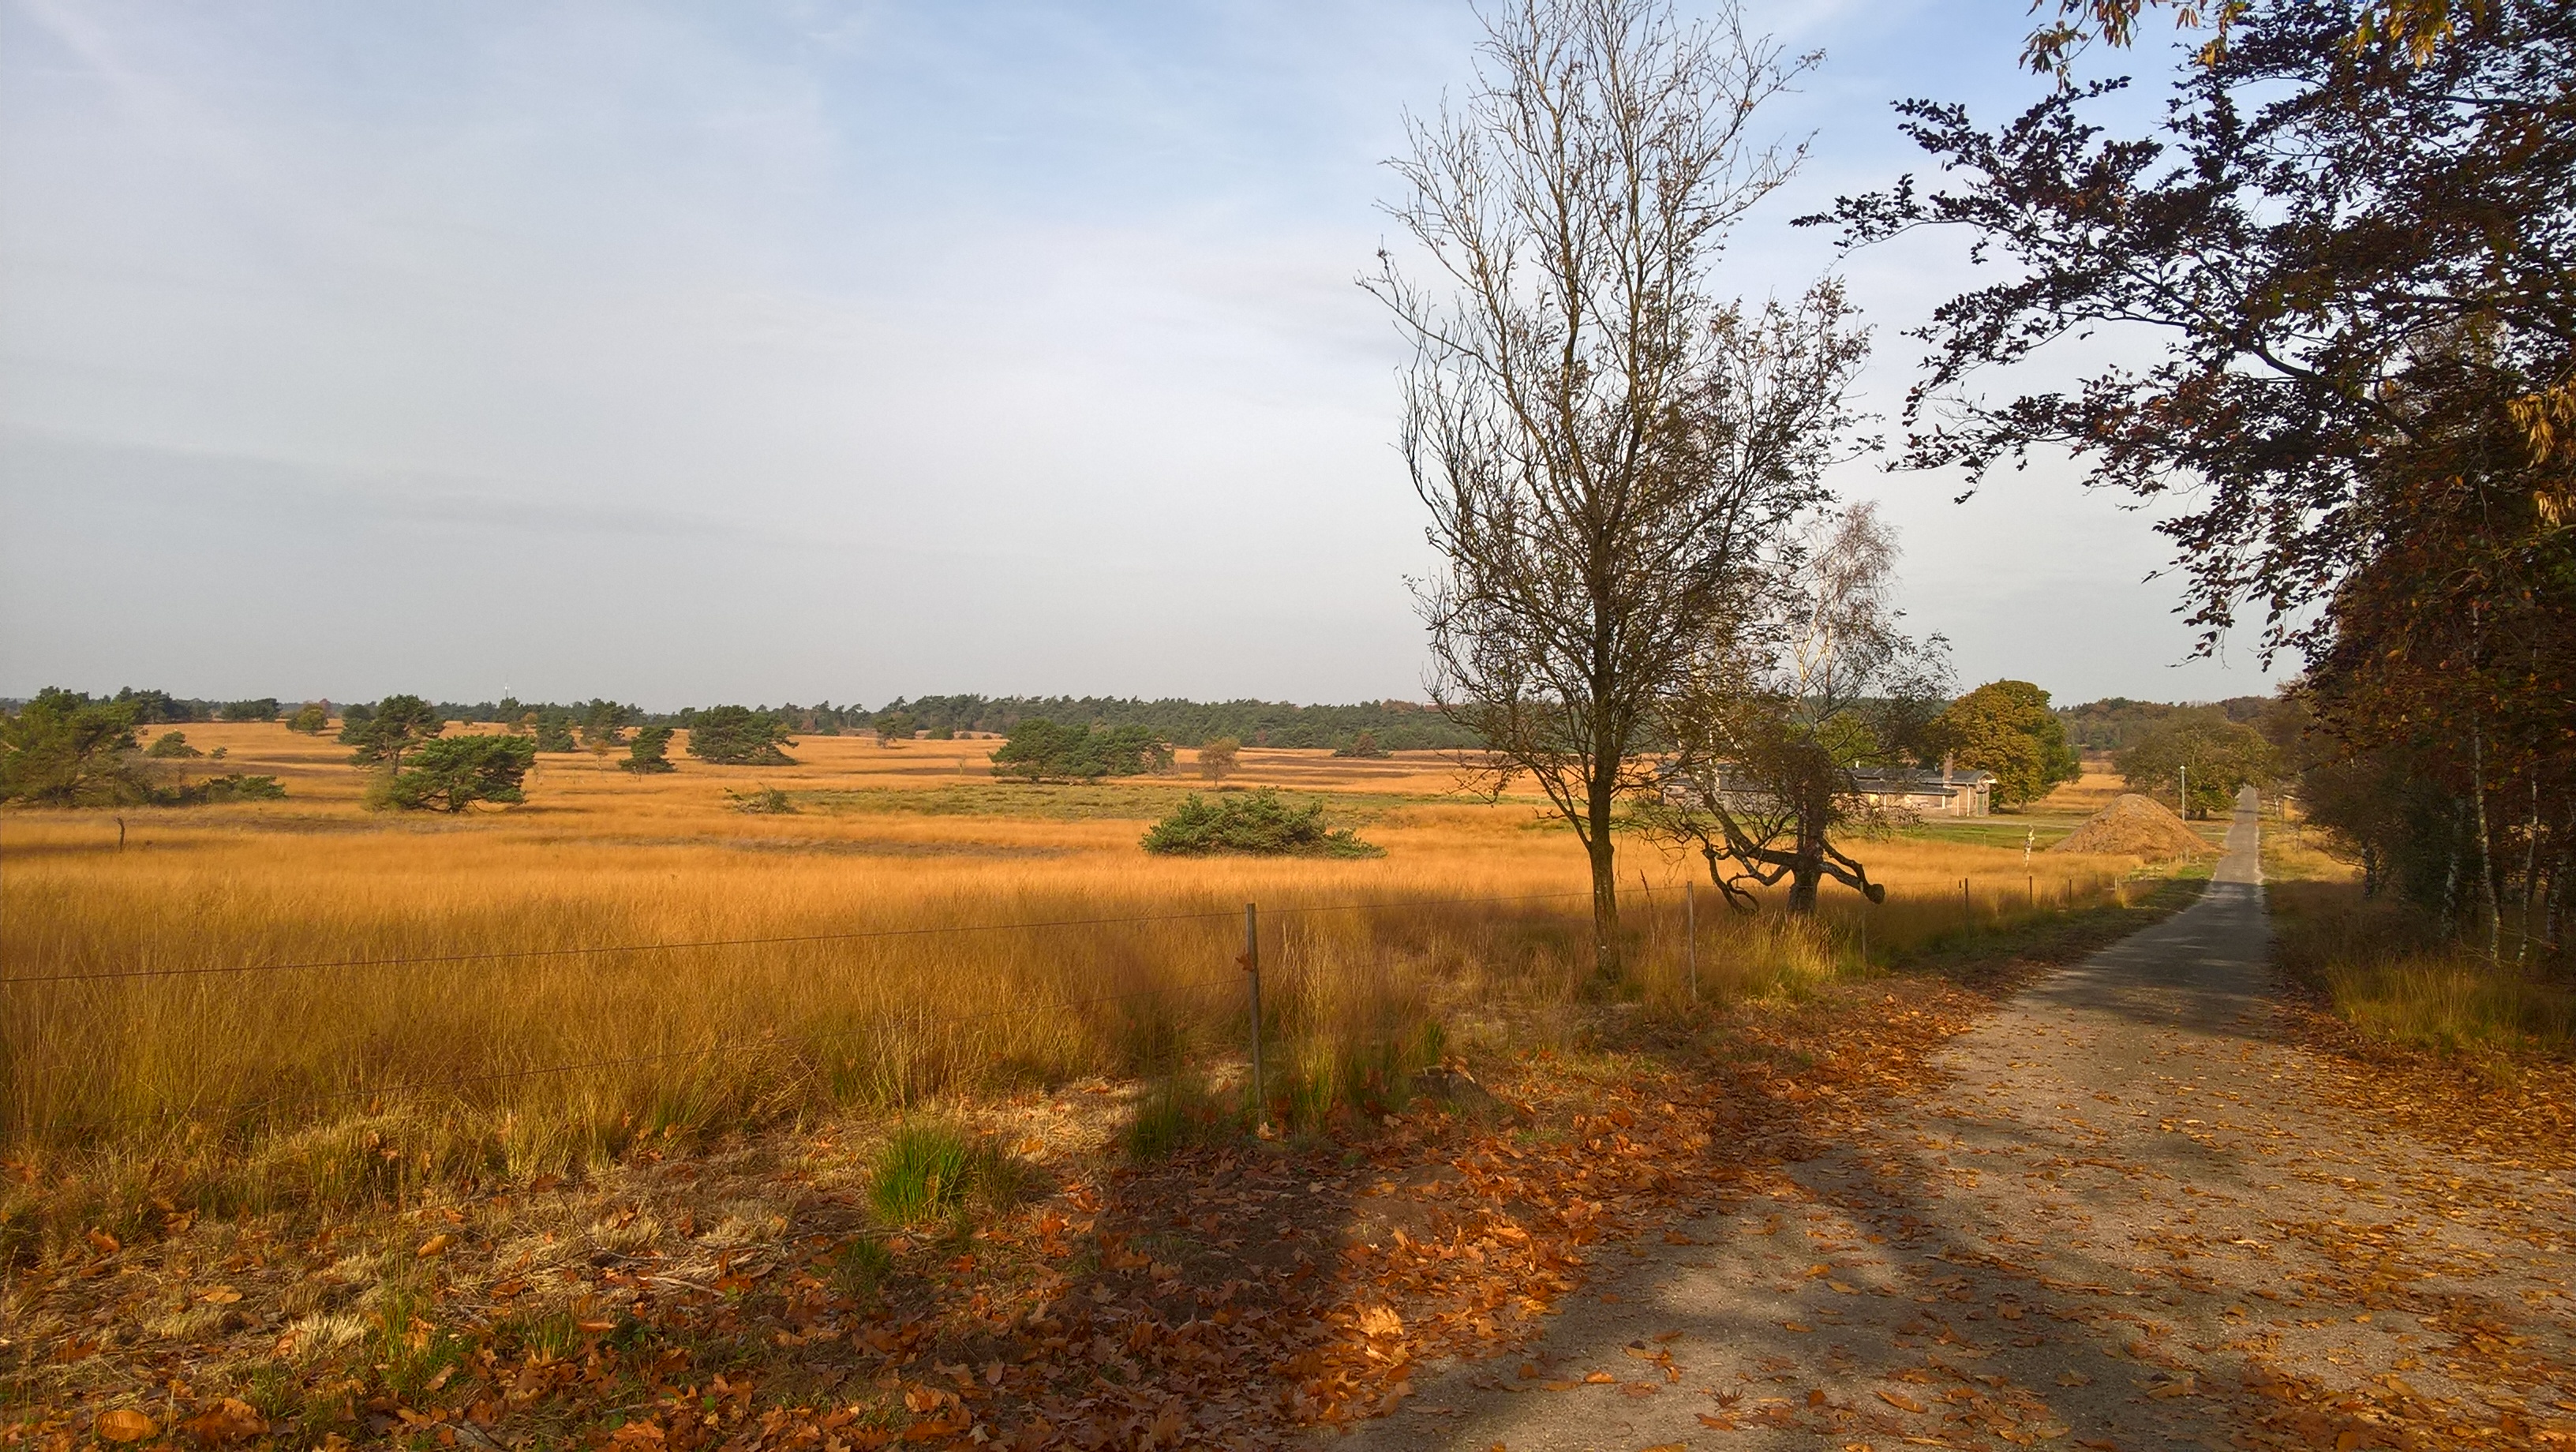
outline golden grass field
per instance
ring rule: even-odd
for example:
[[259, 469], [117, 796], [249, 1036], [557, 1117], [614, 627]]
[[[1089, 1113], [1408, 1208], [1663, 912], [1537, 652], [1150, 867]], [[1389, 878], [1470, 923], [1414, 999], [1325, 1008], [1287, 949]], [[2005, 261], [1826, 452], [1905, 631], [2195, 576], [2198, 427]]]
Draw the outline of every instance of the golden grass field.
[[[1394, 1085], [1429, 1058], [1545, 1040], [1586, 990], [1678, 1011], [1686, 999], [1680, 892], [1686, 864], [1639, 840], [1622, 844], [1632, 959], [1625, 983], [1592, 991], [1583, 854], [1532, 802], [1453, 796], [1456, 769], [1431, 753], [1358, 762], [1311, 751], [1246, 749], [1230, 783], [1322, 794], [1387, 855], [1369, 860], [1165, 859], [1140, 852], [1139, 834], [1198, 782], [1187, 751], [1175, 776], [1084, 787], [995, 782], [984, 761], [995, 743], [805, 737], [788, 768], [710, 768], [673, 749], [676, 773], [637, 779], [584, 755], [541, 757], [524, 806], [456, 817], [370, 815], [345, 748], [271, 724], [188, 726], [191, 744], [228, 753], [212, 770], [278, 775], [289, 800], [123, 813], [91, 812], [12, 812], [0, 818], [0, 1035], [9, 1255], [132, 1213], [178, 1182], [207, 1210], [364, 1196], [443, 1176], [507, 1179], [579, 1167], [652, 1136], [695, 1138], [758, 1124], [1085, 1077], [1207, 1073], [1233, 1083], [1245, 1052], [1242, 905], [1259, 903], [1273, 1109], [1291, 1122]], [[1903, 836], [1858, 848], [1892, 896], [1862, 924], [1857, 896], [1834, 888], [1820, 926], [1728, 917], [1701, 882], [1697, 982], [1710, 997], [1778, 992], [1855, 962], [1863, 931], [1876, 958], [1963, 926], [2121, 894], [2132, 860], [2024, 853], [2008, 818], [1979, 841]], [[748, 815], [734, 798], [760, 787], [790, 792], [794, 814]]]

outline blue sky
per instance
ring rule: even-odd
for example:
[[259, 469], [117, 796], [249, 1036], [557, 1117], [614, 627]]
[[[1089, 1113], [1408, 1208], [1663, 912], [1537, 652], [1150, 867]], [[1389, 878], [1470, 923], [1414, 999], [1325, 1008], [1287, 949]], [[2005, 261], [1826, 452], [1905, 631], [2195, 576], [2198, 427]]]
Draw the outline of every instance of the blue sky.
[[[1382, 239], [1402, 116], [1465, 84], [1477, 26], [1464, 4], [237, 4], [0, 2], [0, 694], [137, 684], [202, 695], [625, 698], [652, 706], [978, 690], [1343, 700], [1419, 694], [1423, 644], [1404, 581], [1432, 566], [1394, 448], [1400, 341], [1355, 283]], [[1962, 679], [2032, 678], [2067, 699], [2212, 697], [2267, 688], [2247, 652], [2193, 664], [2148, 522], [2043, 466], [1955, 506], [1956, 480], [1852, 468], [1839, 481], [1902, 523], [1912, 619], [1952, 638]], [[2017, 2], [1753, 5], [1754, 25], [1828, 58], [1771, 121], [1814, 145], [1806, 172], [1736, 237], [1721, 285], [1757, 297], [1841, 265], [1881, 333], [1870, 401], [1892, 410], [1915, 358], [1901, 331], [1970, 274], [1950, 241], [1837, 258], [1787, 218], [1916, 166], [1887, 103], [1923, 93], [2002, 113], [2035, 93], [2011, 64], [2028, 17]]]

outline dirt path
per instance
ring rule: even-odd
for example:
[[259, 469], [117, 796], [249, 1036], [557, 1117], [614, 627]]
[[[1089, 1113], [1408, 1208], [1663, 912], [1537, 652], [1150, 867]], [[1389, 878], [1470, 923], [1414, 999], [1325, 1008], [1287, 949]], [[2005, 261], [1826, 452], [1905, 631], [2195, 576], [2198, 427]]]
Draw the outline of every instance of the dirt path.
[[1524, 1360], [1459, 1366], [1424, 1381], [1402, 1411], [1353, 1434], [1363, 1447], [1714, 1448], [2077, 1445], [2092, 1447], [2576, 1446], [2576, 1339], [2566, 1178], [2510, 1162], [2471, 1159], [2338, 1108], [2315, 1088], [2328, 1067], [2266, 1033], [2271, 1016], [2255, 813], [2248, 795], [2211, 888], [2193, 908], [2039, 984], [1945, 1052], [1942, 1081], [1815, 1159], [1784, 1166], [1754, 1195], [1714, 1202], [1671, 1243], [1619, 1251]]

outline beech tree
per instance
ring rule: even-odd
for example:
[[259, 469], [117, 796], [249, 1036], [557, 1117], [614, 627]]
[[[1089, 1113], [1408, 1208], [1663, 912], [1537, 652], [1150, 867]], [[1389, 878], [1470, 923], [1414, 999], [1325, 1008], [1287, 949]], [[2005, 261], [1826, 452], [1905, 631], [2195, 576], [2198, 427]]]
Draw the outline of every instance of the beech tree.
[[[2540, 0], [2396, 0], [2358, 4], [2252, 0], [2173, 13], [2205, 28], [2207, 43], [2183, 63], [2161, 131], [2115, 138], [2087, 119], [2116, 81], [2062, 86], [2012, 121], [1986, 129], [1956, 105], [1907, 102], [1905, 127], [1955, 181], [1927, 196], [1911, 183], [1839, 203], [1832, 217], [1857, 244], [1925, 227], [1956, 227], [2014, 267], [2008, 278], [1950, 299], [1923, 332], [1930, 354], [1908, 406], [1911, 462], [1983, 473], [2041, 450], [2069, 452], [2096, 483], [2183, 505], [2165, 521], [2207, 650], [2246, 613], [2260, 613], [2262, 648], [2303, 652], [2319, 747], [2306, 755], [2341, 781], [2406, 782], [2355, 838], [2455, 921], [2483, 916], [2493, 956], [2513, 899], [2525, 941], [2557, 946], [2576, 860], [2576, 23], [2576, 8]], [[2150, 5], [2140, 0], [2063, 0], [2028, 50], [2034, 64], [2060, 73], [2086, 43], [2124, 44]], [[2131, 363], [1990, 398], [1981, 380], [2012, 380], [2058, 341], [2104, 330], [2135, 345]], [[2421, 831], [2427, 851], [2389, 851], [2404, 831]]]
[[[1654, 781], [1641, 750], [1657, 705], [1713, 621], [1732, 612], [1752, 544], [1817, 495], [1813, 474], [1767, 455], [1727, 353], [1754, 325], [1711, 295], [1709, 273], [1729, 227], [1788, 176], [1803, 152], [1756, 135], [1759, 107], [1817, 60], [1747, 36], [1731, 4], [1712, 25], [1683, 25], [1663, 0], [1523, 0], [1490, 13], [1474, 85], [1459, 108], [1409, 122], [1410, 153], [1390, 163], [1409, 194], [1389, 209], [1429, 266], [1418, 281], [1387, 257], [1371, 286], [1416, 348], [1406, 385], [1401, 446], [1443, 567], [1418, 595], [1431, 634], [1433, 703], [1483, 740], [1493, 789], [1526, 773], [1582, 841], [1591, 867], [1596, 965], [1607, 974], [1620, 965], [1614, 831], [1620, 798]], [[1839, 387], [1815, 416], [1783, 422], [1793, 455], [1838, 419]], [[1828, 358], [1798, 357], [1847, 371], [1836, 296]]]

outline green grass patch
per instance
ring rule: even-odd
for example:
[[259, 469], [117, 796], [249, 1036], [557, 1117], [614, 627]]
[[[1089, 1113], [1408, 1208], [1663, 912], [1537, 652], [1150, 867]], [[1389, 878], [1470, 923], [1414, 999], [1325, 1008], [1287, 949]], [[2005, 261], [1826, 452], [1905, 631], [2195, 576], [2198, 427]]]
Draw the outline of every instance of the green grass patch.
[[921, 1225], [944, 1221], [963, 1223], [974, 1205], [995, 1206], [1011, 1203], [1025, 1187], [1026, 1173], [1022, 1165], [951, 1124], [916, 1121], [898, 1126], [878, 1155], [869, 1186], [869, 1203], [880, 1218], [893, 1225]]

